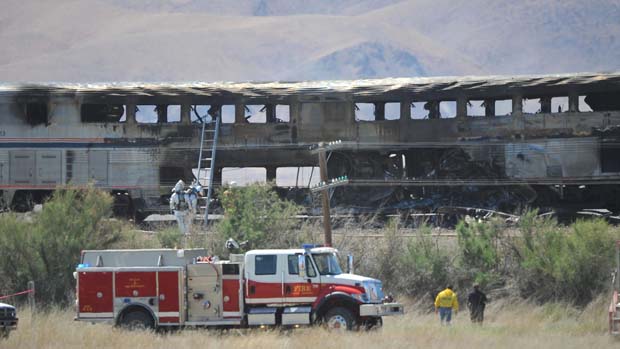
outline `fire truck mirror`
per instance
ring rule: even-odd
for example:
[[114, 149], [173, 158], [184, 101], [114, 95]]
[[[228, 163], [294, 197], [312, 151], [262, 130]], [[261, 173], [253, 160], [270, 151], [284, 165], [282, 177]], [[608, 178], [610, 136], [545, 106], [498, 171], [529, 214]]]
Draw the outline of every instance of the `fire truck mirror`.
[[353, 257], [352, 255], [348, 255], [347, 258], [347, 273], [352, 274], [354, 272], [353, 269]]
[[305, 278], [306, 276], [306, 272], [305, 255], [301, 254], [299, 255], [298, 256], [298, 271], [299, 275], [301, 278]]

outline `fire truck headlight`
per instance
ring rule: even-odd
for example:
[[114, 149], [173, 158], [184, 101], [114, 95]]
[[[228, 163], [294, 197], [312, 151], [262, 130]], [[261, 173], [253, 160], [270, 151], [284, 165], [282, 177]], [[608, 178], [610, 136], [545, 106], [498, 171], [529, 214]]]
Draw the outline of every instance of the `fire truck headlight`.
[[363, 293], [359, 294], [351, 294], [352, 297], [359, 301], [363, 303], [367, 303], [369, 299], [368, 300], [368, 296], [366, 293]]
[[363, 284], [365, 291], [365, 293], [368, 297], [368, 301], [371, 302], [381, 302], [384, 298], [381, 281], [375, 280], [371, 280], [373, 281], [364, 281]]

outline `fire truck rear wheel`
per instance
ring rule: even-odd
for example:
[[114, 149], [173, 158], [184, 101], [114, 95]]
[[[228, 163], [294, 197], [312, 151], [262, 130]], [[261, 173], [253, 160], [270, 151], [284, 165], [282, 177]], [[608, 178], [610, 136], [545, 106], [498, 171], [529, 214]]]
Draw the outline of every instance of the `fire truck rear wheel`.
[[336, 307], [329, 310], [326, 314], [324, 318], [324, 323], [327, 328], [331, 330], [353, 330], [355, 325], [355, 318], [353, 314], [349, 309], [342, 307]]
[[144, 311], [138, 310], [134, 310], [124, 315], [120, 323], [121, 327], [128, 329], [152, 329], [154, 326], [154, 321], [151, 315]]

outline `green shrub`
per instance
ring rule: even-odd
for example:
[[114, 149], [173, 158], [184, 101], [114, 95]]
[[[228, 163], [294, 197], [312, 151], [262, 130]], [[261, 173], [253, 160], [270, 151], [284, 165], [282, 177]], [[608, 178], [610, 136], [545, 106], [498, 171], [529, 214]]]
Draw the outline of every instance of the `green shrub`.
[[182, 240], [182, 236], [178, 228], [174, 226], [175, 227], [169, 227], [161, 230], [157, 232], [157, 238], [162, 248], [177, 248], [181, 246]]
[[527, 297], [533, 297], [541, 301], [558, 300], [565, 300], [580, 304], [587, 304], [608, 285], [610, 271], [614, 265], [614, 243], [619, 237], [617, 229], [611, 226], [602, 219], [579, 220], [568, 227], [560, 227], [551, 220], [539, 219], [526, 222], [526, 226], [522, 231], [522, 238], [515, 242], [520, 259], [521, 271], [517, 272], [519, 285], [523, 295]]
[[112, 208], [112, 197], [108, 194], [92, 187], [82, 189], [64, 188], [56, 190], [53, 196], [44, 204], [41, 213], [32, 215], [32, 222], [28, 222], [12, 214], [3, 214], [0, 218], [0, 278], [3, 282], [1, 287], [8, 291], [22, 290], [30, 279], [36, 282], [37, 299], [43, 303], [67, 303], [72, 296], [75, 282], [72, 275], [80, 259], [80, 251], [87, 249], [104, 249], [121, 243], [124, 238], [123, 223], [109, 218]]
[[36, 251], [31, 244], [34, 239], [34, 233], [31, 224], [11, 213], [5, 213], [0, 216], [0, 281], [0, 294], [6, 294], [25, 289], [28, 281], [33, 280], [33, 277], [39, 274], [40, 264], [32, 262], [38, 259]]
[[406, 244], [404, 253], [401, 257], [400, 263], [401, 267], [399, 289], [410, 295], [420, 296], [425, 294], [433, 296], [436, 291], [444, 288], [448, 283], [453, 281], [454, 271], [454, 265], [452, 255], [454, 249], [446, 244], [442, 245], [439, 237], [431, 235], [431, 228], [428, 226], [423, 226], [415, 230], [415, 237], [411, 238]]
[[474, 221], [468, 222], [461, 220], [456, 227], [460, 252], [461, 262], [463, 267], [483, 272], [493, 271], [497, 269], [500, 255], [498, 249], [500, 236], [504, 226], [497, 220], [478, 222]]
[[212, 242], [217, 251], [227, 238], [232, 238], [239, 242], [248, 241], [241, 251], [257, 248], [289, 248], [293, 246], [299, 246], [303, 237], [295, 230], [297, 223], [295, 217], [300, 211], [300, 207], [289, 201], [281, 200], [270, 184], [253, 184], [245, 187], [223, 187], [219, 195], [224, 211], [224, 218], [216, 225], [217, 237], [218, 241]]

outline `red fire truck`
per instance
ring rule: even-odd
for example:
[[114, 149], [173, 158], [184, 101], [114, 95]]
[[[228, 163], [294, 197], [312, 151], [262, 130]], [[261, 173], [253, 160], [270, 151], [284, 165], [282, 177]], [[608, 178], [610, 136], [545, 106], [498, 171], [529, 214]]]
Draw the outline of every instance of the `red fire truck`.
[[353, 329], [359, 327], [368, 328], [382, 325], [382, 316], [403, 314], [403, 306], [384, 297], [381, 281], [349, 273], [343, 273], [339, 265], [336, 249], [328, 247], [307, 247], [299, 249], [253, 250], [243, 254], [231, 254], [229, 261], [206, 257], [207, 251], [203, 249], [172, 250], [168, 249], [146, 250], [91, 250], [82, 252], [81, 262], [76, 271], [76, 296], [77, 320], [111, 322], [120, 326], [154, 328], [169, 326], [295, 326], [322, 323], [331, 328]]

